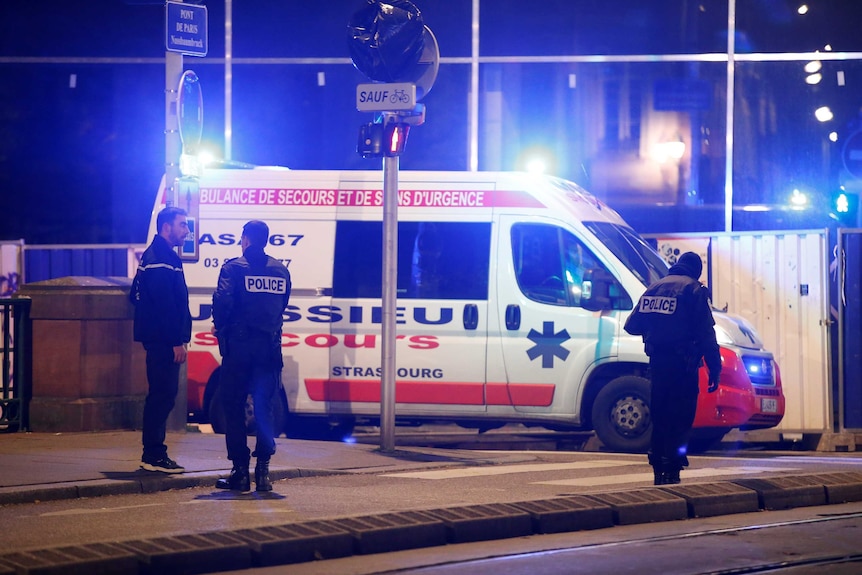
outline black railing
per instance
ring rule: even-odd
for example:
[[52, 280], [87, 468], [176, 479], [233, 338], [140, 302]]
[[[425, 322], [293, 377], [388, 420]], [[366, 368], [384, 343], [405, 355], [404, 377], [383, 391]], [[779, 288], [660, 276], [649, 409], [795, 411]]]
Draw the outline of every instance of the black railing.
[[29, 401], [32, 396], [32, 342], [30, 316], [30, 300], [26, 298], [0, 298], [0, 377], [0, 432], [23, 431], [29, 429]]

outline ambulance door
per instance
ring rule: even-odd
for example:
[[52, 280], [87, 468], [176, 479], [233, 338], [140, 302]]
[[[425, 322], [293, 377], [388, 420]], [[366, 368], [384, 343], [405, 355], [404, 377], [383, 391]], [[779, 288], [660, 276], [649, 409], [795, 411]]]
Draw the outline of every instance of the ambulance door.
[[[488, 314], [488, 277], [491, 231], [491, 222], [435, 221], [399, 221], [398, 226], [398, 245], [396, 323], [396, 416], [446, 417], [485, 413], [484, 391]], [[382, 311], [381, 290], [382, 262], [382, 227], [380, 221], [338, 221], [332, 307], [339, 309], [341, 320], [333, 325], [333, 341], [337, 342], [330, 350], [330, 370], [327, 396], [331, 410], [378, 414], [380, 405]]]
[[498, 240], [500, 268], [497, 279], [499, 338], [505, 371], [505, 388], [497, 387], [493, 396], [498, 405], [511, 405], [514, 411], [564, 415], [575, 414], [585, 374], [598, 363], [615, 355], [618, 324], [613, 314], [585, 309], [582, 305], [581, 296], [584, 289], [589, 289], [589, 282], [584, 283], [584, 275], [604, 267], [583, 241], [553, 220], [525, 220], [503, 216], [500, 223]]
[[340, 316], [333, 307], [331, 294], [335, 224], [331, 218], [315, 219], [297, 217], [291, 220], [270, 218], [270, 243], [266, 252], [287, 266], [291, 274], [292, 288], [288, 306], [284, 313], [282, 337], [283, 362], [282, 381], [290, 410], [295, 413], [321, 413], [320, 405], [309, 401], [313, 381], [326, 377], [329, 363], [329, 348], [333, 343], [333, 324]]

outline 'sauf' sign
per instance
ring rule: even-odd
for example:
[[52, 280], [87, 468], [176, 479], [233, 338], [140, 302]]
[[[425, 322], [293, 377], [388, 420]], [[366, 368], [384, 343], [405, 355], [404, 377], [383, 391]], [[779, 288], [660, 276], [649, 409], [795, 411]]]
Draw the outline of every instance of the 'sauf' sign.
[[413, 110], [416, 105], [416, 85], [411, 83], [380, 83], [376, 84], [358, 84], [356, 91], [356, 105], [358, 111], [400, 111]]

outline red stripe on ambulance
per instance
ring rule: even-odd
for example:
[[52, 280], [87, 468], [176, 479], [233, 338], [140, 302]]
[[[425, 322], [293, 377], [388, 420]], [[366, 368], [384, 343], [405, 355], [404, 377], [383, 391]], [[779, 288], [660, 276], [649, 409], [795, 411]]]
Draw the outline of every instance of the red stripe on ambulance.
[[[488, 383], [486, 387], [480, 382], [396, 381], [396, 402], [414, 404], [465, 405], [505, 405], [531, 407], [551, 405], [555, 389], [554, 384], [522, 384]], [[305, 378], [305, 385], [309, 398], [314, 401], [331, 402], [353, 402], [380, 403], [380, 380], [342, 380]], [[487, 389], [487, 401], [484, 393]]]

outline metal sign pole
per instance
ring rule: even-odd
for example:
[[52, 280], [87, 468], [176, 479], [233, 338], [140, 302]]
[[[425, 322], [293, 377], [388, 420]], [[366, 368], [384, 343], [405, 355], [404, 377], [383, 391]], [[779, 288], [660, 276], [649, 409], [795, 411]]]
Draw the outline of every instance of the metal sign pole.
[[[397, 7], [371, 2], [353, 15], [348, 26], [348, 41], [354, 66], [373, 83], [358, 85], [356, 91], [357, 111], [382, 112], [382, 120], [360, 126], [357, 150], [363, 158], [383, 156], [384, 183], [383, 187], [382, 326], [380, 421], [381, 451], [393, 451], [396, 397], [396, 365], [397, 233], [398, 183], [399, 156], [403, 152], [409, 127], [419, 125], [425, 120], [424, 105], [418, 104], [434, 83], [439, 66], [439, 48], [432, 32], [422, 23], [420, 11], [408, 0], [403, 0]], [[380, 34], [367, 34], [371, 28], [381, 30]], [[404, 51], [405, 41], [412, 49]], [[422, 51], [417, 55], [414, 48]]]
[[[173, 51], [166, 51], [165, 56], [165, 170], [166, 206], [179, 206], [179, 193], [177, 181], [180, 176], [180, 159], [182, 148], [179, 126], [178, 93], [180, 78], [182, 77], [184, 64], [183, 54]], [[188, 412], [186, 402], [188, 380], [187, 363], [183, 362], [180, 367], [177, 398], [179, 398], [169, 415], [167, 422], [167, 429], [171, 431], [185, 431], [188, 417]]]
[[[394, 451], [396, 368], [395, 344], [396, 340], [397, 252], [398, 243], [397, 226], [399, 156], [384, 157], [383, 164], [384, 179], [383, 198], [383, 259], [382, 282], [382, 345], [381, 364], [382, 368], [380, 428], [381, 451]], [[384, 116], [384, 123], [388, 120]]]
[[178, 206], [178, 193], [175, 182], [180, 175], [179, 164], [181, 152], [181, 145], [178, 122], [177, 98], [178, 92], [178, 85], [183, 72], [183, 54], [174, 52], [166, 52], [165, 59], [165, 181], [167, 196], [167, 205]]

